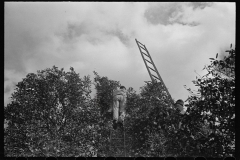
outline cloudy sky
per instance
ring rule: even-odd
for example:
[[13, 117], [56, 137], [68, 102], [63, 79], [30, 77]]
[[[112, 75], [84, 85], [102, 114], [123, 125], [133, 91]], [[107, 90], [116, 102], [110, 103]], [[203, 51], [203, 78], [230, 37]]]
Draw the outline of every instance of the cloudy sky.
[[144, 81], [149, 81], [150, 79], [136, 43], [135, 38], [146, 46], [161, 76], [171, 95], [175, 100], [180, 99], [186, 100], [189, 94], [183, 85], [195, 89], [191, 81], [196, 79], [197, 73], [204, 76], [203, 66], [210, 63], [209, 58], [215, 57], [216, 53], [222, 54], [226, 49], [229, 49], [231, 42], [235, 47], [235, 38], [236, 8], [235, 3], [226, 3], [171, 2], [72, 2], [4, 2], [4, 62], [5, 66], [4, 75], [4, 100], [5, 105], [9, 102], [9, 98], [14, 90], [16, 83], [20, 81], [29, 73], [35, 73], [39, 70], [50, 68], [54, 65], [67, 71], [72, 67], [79, 73], [81, 77], [89, 74], [93, 80], [93, 71], [98, 72], [100, 76], [106, 76], [110, 79], [120, 81], [121, 84], [127, 87], [133, 87], [138, 93], [140, 87], [144, 85]]

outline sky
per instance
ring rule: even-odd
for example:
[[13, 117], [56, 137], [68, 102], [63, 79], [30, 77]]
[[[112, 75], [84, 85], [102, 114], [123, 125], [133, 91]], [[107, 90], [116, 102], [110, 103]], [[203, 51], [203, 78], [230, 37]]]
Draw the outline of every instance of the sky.
[[[11, 95], [17, 83], [21, 81], [29, 73], [37, 73], [37, 70], [43, 70], [47, 68], [52, 68], [54, 65], [67, 71], [72, 67], [81, 77], [89, 75], [93, 81], [94, 76], [93, 71], [95, 71], [101, 76], [107, 76], [109, 79], [118, 81], [127, 88], [132, 87], [139, 93], [140, 89], [146, 83], [143, 81], [151, 81], [135, 40], [136, 39], [146, 46], [167, 88], [174, 100], [181, 99], [186, 100], [190, 93], [184, 88], [184, 84], [189, 88], [197, 90], [192, 81], [196, 79], [196, 76], [202, 76], [207, 72], [203, 70], [204, 65], [210, 64], [210, 58], [214, 58], [218, 52], [220, 58], [224, 56], [225, 52], [229, 48], [231, 43], [235, 48], [236, 20], [236, 3], [231, 2], [128, 2], [4, 2], [4, 105], [9, 104]], [[91, 90], [93, 90], [92, 96], [95, 96], [94, 85]]]

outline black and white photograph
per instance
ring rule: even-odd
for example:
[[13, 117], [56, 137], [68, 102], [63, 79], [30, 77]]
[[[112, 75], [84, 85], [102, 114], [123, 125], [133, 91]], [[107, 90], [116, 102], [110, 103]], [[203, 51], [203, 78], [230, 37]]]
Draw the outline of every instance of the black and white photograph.
[[4, 1], [4, 157], [177, 157], [235, 157], [235, 59], [236, 37], [236, 2], [147, 2], [61, 1], [30, 2], [24, 1]]

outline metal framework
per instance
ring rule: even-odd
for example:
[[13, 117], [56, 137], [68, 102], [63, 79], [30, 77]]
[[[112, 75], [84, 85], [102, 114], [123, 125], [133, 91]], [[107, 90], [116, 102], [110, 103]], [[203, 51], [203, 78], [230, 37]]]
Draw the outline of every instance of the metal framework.
[[[150, 77], [153, 82], [156, 81], [156, 82], [160, 82], [162, 83], [165, 90], [173, 105], [174, 102], [167, 88], [164, 83], [164, 82], [161, 77], [151, 57], [145, 45], [141, 43], [135, 39], [137, 44], [143, 60], [144, 62]], [[151, 65], [152, 65], [152, 67], [148, 66]], [[148, 58], [149, 60], [145, 59]], [[155, 73], [156, 75], [152, 74]]]

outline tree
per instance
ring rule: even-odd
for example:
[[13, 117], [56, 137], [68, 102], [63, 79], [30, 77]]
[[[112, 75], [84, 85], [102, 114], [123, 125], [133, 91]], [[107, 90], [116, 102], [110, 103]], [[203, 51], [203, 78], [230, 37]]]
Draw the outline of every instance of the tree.
[[169, 133], [175, 132], [169, 128], [172, 126], [177, 124], [177, 110], [171, 107], [171, 100], [166, 98], [167, 96], [163, 89], [163, 87], [160, 83], [154, 82], [147, 82], [141, 89], [140, 96], [133, 92], [128, 93], [127, 106], [127, 111], [130, 112], [130, 116], [126, 118], [126, 123], [125, 127], [128, 132], [127, 134], [131, 139], [131, 156], [165, 156], [166, 154], [173, 155], [168, 151], [165, 145], [169, 138]]
[[[93, 117], [98, 114], [98, 113], [90, 99], [90, 86], [91, 82], [88, 75], [81, 79], [71, 66], [69, 73], [61, 69], [61, 70], [54, 66], [41, 71], [37, 71], [38, 74], [30, 73], [20, 82], [16, 86], [15, 92], [11, 96], [12, 101], [4, 109], [5, 120], [8, 120], [8, 126], [5, 130], [5, 135], [4, 139], [5, 143], [5, 156], [18, 156], [22, 155], [31, 156], [46, 156], [73, 155], [80, 154], [80, 155], [86, 151], [86, 145], [91, 143], [83, 143], [90, 139], [85, 135], [89, 135], [82, 129], [89, 127], [90, 122], [96, 121]], [[95, 112], [91, 113], [91, 110], [96, 110]], [[70, 144], [71, 141], [71, 146], [65, 144]], [[85, 145], [80, 145], [81, 143]]]
[[[184, 122], [188, 125], [185, 126], [200, 126], [195, 128], [189, 127], [191, 131], [199, 145], [203, 153], [211, 148], [215, 148], [204, 156], [234, 156], [235, 146], [235, 48], [225, 51], [230, 53], [221, 60], [216, 60], [218, 59], [211, 58], [211, 64], [204, 67], [209, 73], [199, 79], [198, 77], [196, 81], [193, 81], [195, 85], [199, 87], [198, 91], [200, 96], [192, 95], [188, 98], [188, 111], [187, 109], [189, 120]], [[204, 134], [204, 131], [208, 134], [204, 136], [199, 135], [200, 133]], [[204, 130], [203, 126], [206, 126]], [[216, 58], [217, 58], [218, 54], [217, 53]]]
[[117, 89], [116, 88], [121, 86], [120, 82], [118, 81], [110, 80], [106, 77], [102, 77], [98, 75], [98, 73], [94, 71], [94, 76], [95, 74], [94, 81], [96, 83], [94, 83], [96, 91], [97, 91], [96, 96], [97, 94], [97, 100], [96, 100], [98, 105], [101, 109], [101, 114], [102, 114], [106, 113], [108, 109], [112, 106], [113, 100], [113, 90]]

